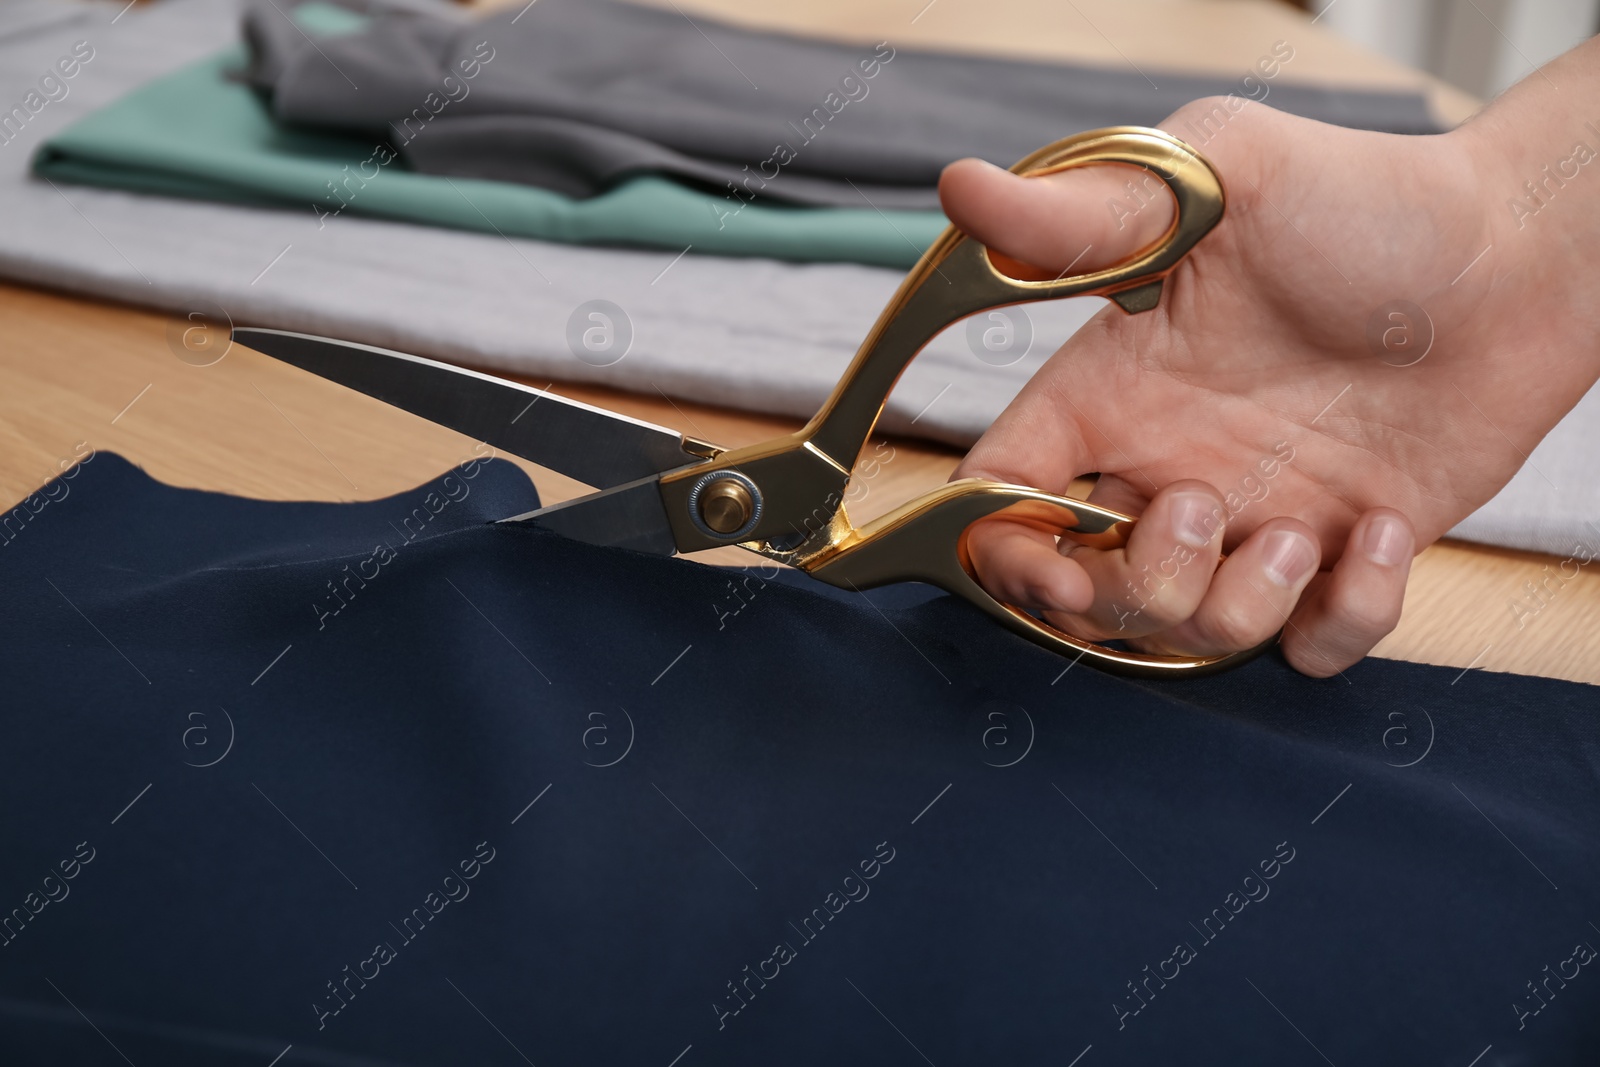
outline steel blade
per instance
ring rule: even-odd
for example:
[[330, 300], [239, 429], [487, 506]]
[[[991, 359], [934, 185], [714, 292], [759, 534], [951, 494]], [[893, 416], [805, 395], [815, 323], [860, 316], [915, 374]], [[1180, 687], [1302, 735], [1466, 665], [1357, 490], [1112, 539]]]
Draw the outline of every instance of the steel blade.
[[677, 547], [660, 494], [658, 477], [652, 475], [636, 482], [498, 521], [535, 524], [574, 539], [598, 546], [619, 547], [661, 555], [674, 555]]
[[685, 450], [685, 438], [678, 432], [497, 377], [416, 356], [338, 340], [278, 330], [235, 327], [231, 336], [239, 343], [592, 486], [606, 489], [702, 460], [705, 456]]

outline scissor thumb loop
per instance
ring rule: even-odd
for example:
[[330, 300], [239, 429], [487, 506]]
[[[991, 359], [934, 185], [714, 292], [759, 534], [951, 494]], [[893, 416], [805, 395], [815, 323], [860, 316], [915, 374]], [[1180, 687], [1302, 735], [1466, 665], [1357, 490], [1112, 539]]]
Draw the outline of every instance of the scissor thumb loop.
[[1023, 177], [976, 159], [965, 159], [947, 166], [940, 180], [941, 203], [952, 224], [987, 247], [998, 269], [1023, 280], [1041, 280], [1105, 269], [1129, 259], [1161, 238], [1173, 223], [1176, 202], [1165, 182], [1153, 171], [1123, 163], [1093, 163], [1039, 177]]

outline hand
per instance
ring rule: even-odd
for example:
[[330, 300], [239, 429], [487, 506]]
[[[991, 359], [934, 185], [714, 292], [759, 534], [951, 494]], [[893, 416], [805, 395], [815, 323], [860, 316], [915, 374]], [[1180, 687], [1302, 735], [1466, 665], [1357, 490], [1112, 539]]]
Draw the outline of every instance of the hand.
[[[1044, 366], [954, 472], [1062, 492], [1077, 475], [1101, 473], [1091, 499], [1142, 517], [1123, 550], [1092, 550], [1012, 522], [979, 523], [970, 542], [979, 579], [996, 598], [1042, 612], [1050, 623], [1089, 639], [1123, 639], [1145, 651], [1207, 655], [1251, 648], [1283, 628], [1283, 653], [1304, 674], [1330, 676], [1360, 659], [1398, 623], [1411, 558], [1492, 496], [1595, 380], [1596, 301], [1566, 280], [1572, 267], [1551, 249], [1576, 240], [1557, 220], [1533, 237], [1517, 232], [1504, 201], [1522, 186], [1503, 123], [1490, 115], [1446, 136], [1404, 137], [1340, 129], [1248, 104], [1236, 113], [1214, 99], [1183, 108], [1162, 126], [1204, 153], [1224, 178], [1227, 215], [1167, 280], [1159, 308], [1132, 317], [1108, 305]], [[940, 193], [949, 218], [997, 254], [1056, 274], [1108, 267], [1158, 238], [1172, 221], [1172, 203], [1162, 183], [1134, 168], [1106, 164], [1028, 180], [976, 160], [962, 160], [944, 172]], [[1420, 305], [1429, 321], [1387, 317], [1383, 306], [1399, 299]]]

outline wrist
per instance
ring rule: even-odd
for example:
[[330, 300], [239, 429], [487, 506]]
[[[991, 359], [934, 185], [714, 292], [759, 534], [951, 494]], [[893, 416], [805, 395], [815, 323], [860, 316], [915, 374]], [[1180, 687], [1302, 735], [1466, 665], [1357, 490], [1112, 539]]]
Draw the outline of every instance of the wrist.
[[1553, 331], [1551, 356], [1581, 360], [1592, 376], [1600, 371], [1600, 296], [1593, 281], [1600, 264], [1600, 40], [1591, 40], [1527, 78], [1447, 137], [1476, 176], [1476, 199], [1488, 222], [1489, 252], [1483, 263], [1494, 267], [1479, 280], [1494, 279], [1485, 296], [1491, 306], [1502, 305], [1540, 332]]

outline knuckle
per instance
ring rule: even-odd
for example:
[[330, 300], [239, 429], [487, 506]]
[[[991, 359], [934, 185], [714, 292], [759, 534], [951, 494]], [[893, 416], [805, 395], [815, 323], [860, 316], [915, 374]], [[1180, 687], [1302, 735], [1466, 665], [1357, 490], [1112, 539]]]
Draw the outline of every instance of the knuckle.
[[1021, 579], [1017, 584], [1017, 592], [1021, 606], [1029, 608], [1036, 608], [1052, 605], [1057, 599], [1053, 586], [1045, 577], [1037, 575], [1031, 575]]
[[1283, 641], [1283, 652], [1290, 665], [1299, 673], [1316, 678], [1330, 678], [1354, 661], [1342, 662], [1332, 659], [1328, 654], [1293, 635], [1292, 631]]
[[1136, 554], [1147, 557], [1147, 561], [1134, 565], [1131, 559], [1125, 573], [1124, 594], [1143, 603], [1149, 616], [1167, 626], [1190, 619], [1200, 606], [1214, 574], [1216, 552], [1190, 549], [1180, 544], [1157, 556], [1148, 541]]
[[1395, 629], [1400, 620], [1402, 606], [1397, 597], [1376, 597], [1345, 590], [1335, 590], [1329, 599], [1326, 627], [1342, 645], [1363, 645], [1368, 647]]
[[1190, 619], [1199, 603], [1201, 591], [1192, 592], [1176, 584], [1169, 584], [1148, 598], [1145, 614], [1147, 622], [1157, 629], [1165, 629]]
[[1197, 99], [1185, 104], [1174, 112], [1168, 121], [1173, 124], [1186, 123], [1199, 123], [1209, 120], [1220, 120], [1224, 121], [1248, 110], [1249, 101], [1241, 97], [1224, 94], [1218, 94]]
[[1196, 620], [1197, 626], [1207, 639], [1223, 650], [1236, 651], [1252, 647], [1269, 637], [1274, 628], [1272, 622], [1261, 617], [1260, 613], [1238, 603], [1225, 603], [1204, 609]]

